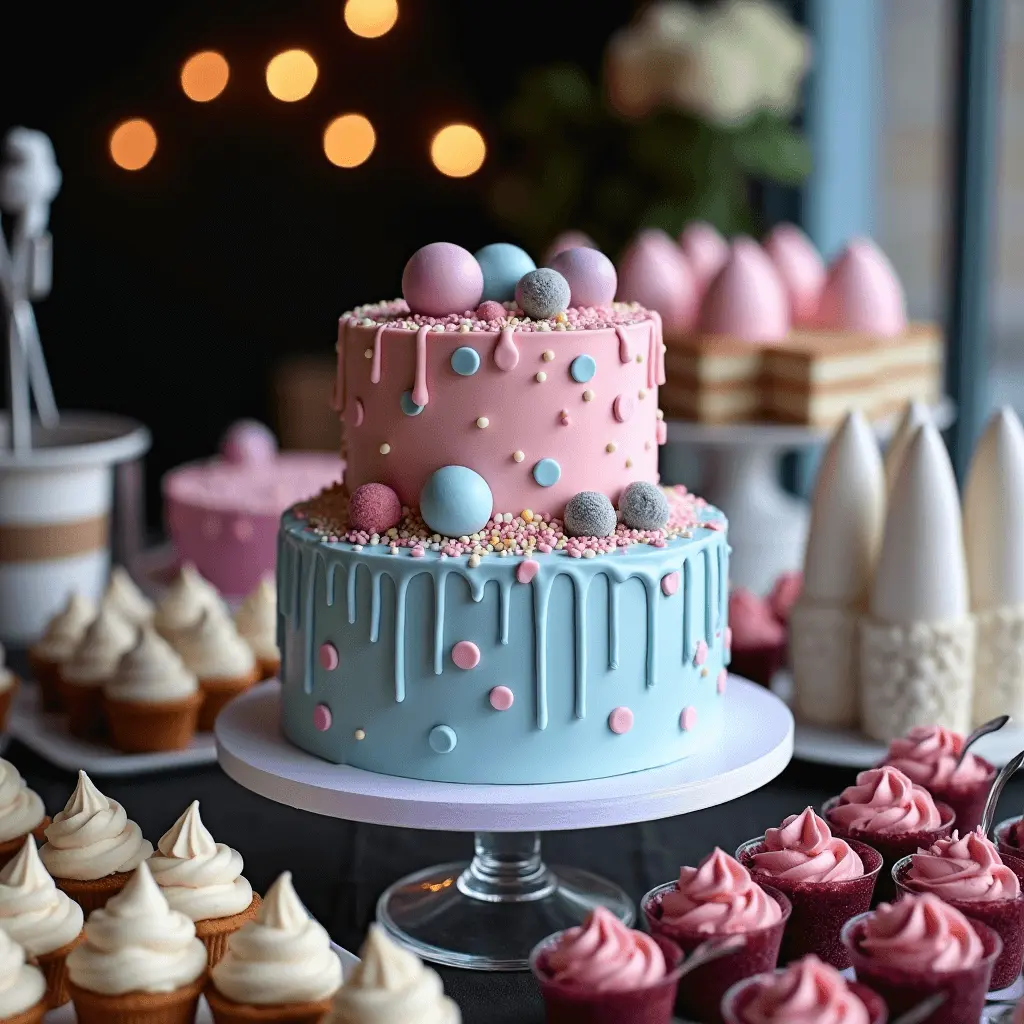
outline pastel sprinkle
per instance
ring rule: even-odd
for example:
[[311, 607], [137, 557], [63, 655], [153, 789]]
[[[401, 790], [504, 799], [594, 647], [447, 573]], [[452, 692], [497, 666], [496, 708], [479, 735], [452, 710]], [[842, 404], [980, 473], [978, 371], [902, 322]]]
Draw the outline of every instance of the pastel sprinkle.
[[732, 644], [732, 639], [733, 635], [731, 627], [726, 627], [724, 637], [724, 645], [727, 650], [731, 650]]
[[702, 639], [697, 642], [694, 658], [694, 662], [695, 666], [700, 666], [704, 664], [708, 655], [708, 647], [706, 641]]
[[593, 400], [595, 396], [594, 390], [588, 389], [583, 392], [583, 401], [589, 402]]
[[460, 641], [453, 646], [452, 653], [452, 660], [457, 667], [464, 670], [474, 669], [480, 663], [481, 657], [480, 651], [476, 644], [470, 641]]
[[728, 672], [723, 668], [719, 673], [717, 680], [717, 692], [720, 694], [724, 694], [726, 689], [727, 679]]
[[607, 453], [614, 453], [617, 449], [617, 445], [613, 442], [609, 442], [605, 449]]
[[689, 706], [683, 709], [680, 718], [680, 727], [685, 731], [690, 731], [695, 727], [697, 720], [697, 712], [694, 707]]
[[632, 711], [627, 707], [621, 706], [614, 709], [610, 714], [608, 720], [609, 727], [612, 732], [617, 735], [621, 735], [630, 731], [634, 723], [634, 716]]
[[321, 703], [316, 705], [313, 714], [313, 723], [315, 728], [321, 732], [325, 732], [329, 730], [332, 724], [332, 714], [330, 708], [326, 705]]
[[516, 574], [517, 581], [522, 584], [529, 584], [535, 577], [540, 567], [538, 562], [529, 559], [524, 561], [517, 567]]
[[340, 662], [339, 654], [336, 647], [331, 642], [324, 642], [319, 649], [319, 662], [322, 668], [326, 671], [334, 671], [338, 666]]
[[356, 741], [361, 741], [365, 740], [366, 736], [366, 731], [360, 728], [355, 730], [353, 736]]
[[498, 686], [491, 690], [489, 696], [489, 701], [493, 709], [501, 712], [506, 711], [512, 707], [514, 700], [514, 695], [512, 690], [505, 686]]
[[391, 450], [391, 446], [387, 443], [382, 443], [379, 448], [380, 454], [385, 455], [389, 454]]
[[513, 453], [512, 457], [515, 462], [520, 463], [524, 462], [525, 457], [525, 453], [521, 450], [517, 450]]
[[538, 371], [535, 376], [536, 382], [542, 383], [547, 380], [547, 374], [542, 371]]
[[550, 362], [554, 360], [555, 356], [554, 351], [549, 349], [544, 351], [542, 355], [542, 359], [546, 362]]
[[662, 593], [668, 596], [674, 595], [678, 591], [680, 583], [680, 575], [677, 570], [676, 572], [669, 573], [662, 577], [661, 582]]
[[489, 418], [484, 416], [480, 416], [476, 422], [476, 426], [481, 429], [486, 429], [489, 425]]

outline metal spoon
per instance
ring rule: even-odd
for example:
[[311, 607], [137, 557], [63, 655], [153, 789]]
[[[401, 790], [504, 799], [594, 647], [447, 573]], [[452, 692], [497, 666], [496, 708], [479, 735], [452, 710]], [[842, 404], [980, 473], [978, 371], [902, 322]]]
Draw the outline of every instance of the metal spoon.
[[964, 741], [963, 746], [957, 758], [954, 773], [963, 762], [971, 746], [978, 740], [984, 736], [999, 731], [1010, 721], [1010, 715], [1000, 715], [981, 725], [969, 734]]
[[1024, 762], [1024, 751], [1021, 751], [1005, 765], [997, 775], [992, 785], [982, 814], [981, 823], [982, 832], [986, 835], [990, 832], [994, 822], [998, 802], [1004, 788], [1011, 778]]
[[709, 939], [697, 946], [686, 959], [680, 967], [678, 976], [681, 978], [695, 970], [719, 958], [735, 953], [746, 945], [746, 938], [740, 934], [726, 937]]
[[922, 1024], [943, 1005], [945, 1004], [948, 998], [948, 994], [940, 991], [890, 1022], [890, 1024]]

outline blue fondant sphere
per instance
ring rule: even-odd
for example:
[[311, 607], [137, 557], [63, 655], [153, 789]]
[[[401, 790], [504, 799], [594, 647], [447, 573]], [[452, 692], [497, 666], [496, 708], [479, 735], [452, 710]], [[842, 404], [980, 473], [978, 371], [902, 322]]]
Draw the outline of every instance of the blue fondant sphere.
[[570, 286], [559, 272], [549, 268], [541, 268], [525, 274], [516, 285], [515, 298], [518, 305], [529, 317], [539, 320], [549, 318], [568, 309], [570, 300]]
[[483, 528], [491, 517], [493, 506], [492, 492], [484, 478], [473, 470], [460, 466], [446, 466], [437, 470], [429, 477], [420, 494], [420, 512], [425, 523], [435, 532], [447, 537], [459, 537], [475, 533]]
[[493, 243], [484, 247], [474, 254], [483, 274], [483, 290], [482, 299], [503, 302], [514, 299], [516, 286], [523, 276], [536, 268], [535, 261], [522, 249], [509, 243]]
[[606, 537], [614, 533], [617, 521], [616, 512], [609, 498], [601, 492], [585, 491], [577, 494], [566, 504], [563, 517], [563, 521], [566, 532], [571, 536], [586, 537]]
[[619, 509], [622, 514], [623, 521], [630, 529], [645, 530], [657, 530], [663, 528], [668, 522], [670, 511], [667, 499], [661, 489], [652, 483], [638, 481], [629, 485], [622, 494], [619, 501]]

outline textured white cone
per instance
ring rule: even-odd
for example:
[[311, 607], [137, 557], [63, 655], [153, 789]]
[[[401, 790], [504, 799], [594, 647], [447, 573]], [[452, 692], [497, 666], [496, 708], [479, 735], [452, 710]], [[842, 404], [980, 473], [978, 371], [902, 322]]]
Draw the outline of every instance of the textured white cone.
[[984, 611], [975, 614], [977, 632], [975, 685], [973, 701], [973, 724], [977, 725], [999, 715], [1008, 714], [1018, 723], [1024, 722], [1024, 605]]
[[918, 401], [911, 401], [906, 406], [896, 430], [887, 448], [884, 462], [887, 492], [891, 494], [908, 445], [917, 428], [932, 421], [930, 412], [924, 404]]
[[790, 616], [790, 658], [794, 683], [794, 711], [799, 721], [811, 724], [841, 728], [857, 726], [859, 712], [858, 689], [858, 613], [845, 608], [823, 606], [801, 600], [792, 608]]

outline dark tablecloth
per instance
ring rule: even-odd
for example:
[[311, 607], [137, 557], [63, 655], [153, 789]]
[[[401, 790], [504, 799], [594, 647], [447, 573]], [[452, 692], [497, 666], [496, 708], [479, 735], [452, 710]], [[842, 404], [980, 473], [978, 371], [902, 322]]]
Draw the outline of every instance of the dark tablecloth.
[[[276, 804], [246, 791], [213, 766], [202, 769], [136, 777], [97, 778], [104, 793], [122, 803], [154, 843], [194, 798], [201, 801], [203, 819], [216, 839], [243, 852], [246, 877], [262, 893], [282, 870], [292, 870], [300, 897], [340, 945], [357, 952], [381, 892], [398, 877], [433, 864], [470, 857], [471, 836], [378, 827], [333, 820]], [[716, 808], [658, 822], [598, 830], [546, 834], [544, 838], [545, 859], [551, 864], [565, 863], [593, 870], [617, 882], [637, 900], [654, 885], [673, 879], [680, 864], [694, 864], [716, 844], [730, 853], [742, 842], [810, 804], [818, 807], [852, 780], [854, 772], [794, 763], [777, 779], [755, 793]], [[441, 969], [446, 989], [461, 1007], [465, 1024], [543, 1024], [542, 1006], [529, 974], [488, 974]], [[61, 810], [74, 784], [74, 776], [55, 768], [15, 742], [5, 753], [44, 800], [49, 814]], [[1024, 780], [1010, 785], [1002, 798], [1000, 818], [1024, 811]]]

